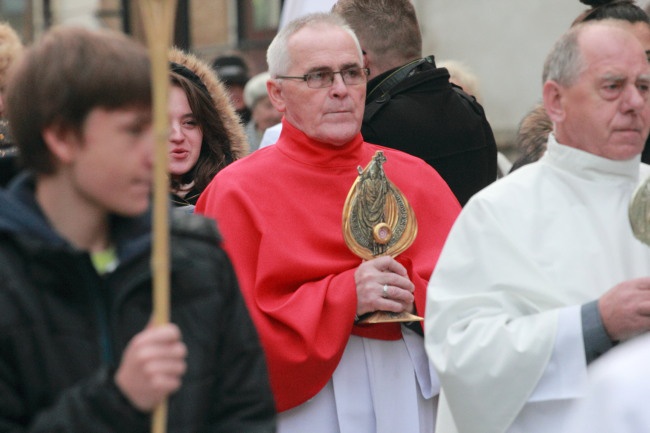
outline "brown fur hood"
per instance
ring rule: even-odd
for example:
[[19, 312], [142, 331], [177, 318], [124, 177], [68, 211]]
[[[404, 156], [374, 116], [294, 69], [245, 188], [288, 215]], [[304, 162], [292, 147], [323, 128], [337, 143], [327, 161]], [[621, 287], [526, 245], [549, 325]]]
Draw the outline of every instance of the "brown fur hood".
[[220, 118], [229, 136], [224, 138], [230, 142], [230, 148], [233, 155], [234, 159], [239, 159], [245, 156], [249, 153], [249, 146], [244, 129], [234, 108], [230, 101], [227, 89], [217, 76], [211, 66], [194, 55], [183, 51], [177, 48], [172, 48], [169, 53], [168, 60], [177, 63], [186, 67], [196, 74], [208, 89]]

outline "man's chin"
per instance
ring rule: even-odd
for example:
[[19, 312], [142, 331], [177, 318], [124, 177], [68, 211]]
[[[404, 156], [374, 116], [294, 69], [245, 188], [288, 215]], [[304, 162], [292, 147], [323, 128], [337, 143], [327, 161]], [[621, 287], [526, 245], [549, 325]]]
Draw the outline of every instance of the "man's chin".
[[315, 138], [319, 141], [336, 146], [343, 146], [355, 138], [360, 131], [360, 126], [355, 123], [345, 124], [337, 123], [328, 128], [329, 130], [322, 134], [320, 138]]
[[645, 145], [645, 141], [637, 140], [632, 141], [628, 141], [617, 144], [614, 147], [614, 149], [609, 157], [611, 159], [620, 161], [629, 160], [634, 158], [641, 154], [643, 150]]

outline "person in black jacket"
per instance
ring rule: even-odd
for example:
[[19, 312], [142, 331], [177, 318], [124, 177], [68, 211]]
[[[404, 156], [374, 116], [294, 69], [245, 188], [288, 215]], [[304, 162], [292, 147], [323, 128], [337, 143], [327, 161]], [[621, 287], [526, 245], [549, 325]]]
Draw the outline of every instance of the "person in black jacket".
[[7, 96], [8, 115], [25, 169], [0, 195], [0, 431], [25, 432], [149, 432], [152, 412], [163, 400], [168, 399], [168, 432], [275, 432], [275, 411], [262, 350], [240, 293], [234, 271], [222, 248], [214, 223], [197, 215], [173, 214], [171, 221], [171, 324], [152, 325], [151, 217], [149, 213], [154, 143], [151, 122], [150, 63], [145, 49], [119, 33], [63, 27], [50, 31], [26, 53], [10, 74]]
[[433, 56], [422, 58], [422, 39], [414, 7], [409, 0], [338, 0], [331, 10], [342, 16], [354, 30], [365, 53], [366, 66], [370, 69], [365, 112], [361, 132], [366, 141], [398, 149], [419, 157], [435, 168], [447, 183], [463, 206], [474, 193], [497, 179], [497, 148], [492, 130], [479, 103], [471, 96], [449, 82], [449, 72], [443, 68], [436, 68]]

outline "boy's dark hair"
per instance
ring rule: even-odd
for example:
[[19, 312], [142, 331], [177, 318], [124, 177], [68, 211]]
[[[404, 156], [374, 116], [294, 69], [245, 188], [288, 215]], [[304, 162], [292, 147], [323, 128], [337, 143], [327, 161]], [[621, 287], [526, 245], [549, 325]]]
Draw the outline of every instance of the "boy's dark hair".
[[121, 33], [108, 30], [92, 30], [75, 27], [61, 27], [50, 30], [43, 38], [28, 49], [22, 59], [11, 69], [7, 89], [6, 100], [8, 117], [14, 138], [19, 147], [23, 166], [41, 174], [51, 174], [56, 169], [51, 154], [47, 148], [42, 134], [45, 129], [52, 126], [81, 135], [86, 117], [94, 108], [115, 109], [130, 107], [151, 107], [151, 82], [149, 58], [145, 48]]

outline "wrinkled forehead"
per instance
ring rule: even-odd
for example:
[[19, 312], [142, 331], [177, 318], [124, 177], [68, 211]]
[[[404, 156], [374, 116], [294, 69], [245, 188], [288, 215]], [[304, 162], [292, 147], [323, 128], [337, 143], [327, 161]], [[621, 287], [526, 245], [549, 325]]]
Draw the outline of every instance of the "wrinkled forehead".
[[606, 25], [594, 26], [585, 29], [579, 38], [581, 50], [586, 59], [602, 60], [608, 58], [614, 59], [618, 57], [632, 57], [641, 55], [645, 58], [645, 49], [641, 42], [629, 28], [621, 25], [615, 21], [608, 21]]
[[348, 31], [335, 25], [320, 23], [315, 25], [304, 27], [291, 36], [288, 42], [288, 52], [292, 69], [299, 69], [330, 68], [337, 69], [342, 66], [362, 65], [361, 49], [356, 40]]
[[650, 25], [647, 23], [641, 21], [639, 22], [632, 23], [625, 21], [620, 20], [620, 27], [628, 31], [636, 37], [646, 51], [650, 51]]
[[637, 37], [630, 32], [617, 26], [609, 26], [605, 27], [595, 27], [582, 34], [580, 40], [580, 45], [585, 67], [590, 70], [603, 72], [607, 70], [616, 71], [620, 74], [633, 76], [640, 74], [647, 74], [648, 68], [648, 62], [645, 49]]

